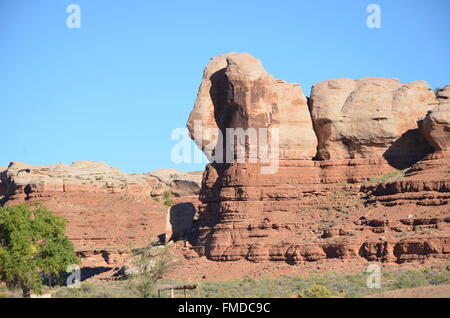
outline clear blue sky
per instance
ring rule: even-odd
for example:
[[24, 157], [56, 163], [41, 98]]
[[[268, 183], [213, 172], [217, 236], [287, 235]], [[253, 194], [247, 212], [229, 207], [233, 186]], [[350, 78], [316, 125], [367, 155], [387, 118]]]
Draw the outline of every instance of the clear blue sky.
[[[170, 139], [171, 131], [177, 127], [184, 127], [194, 102], [204, 67], [211, 57], [228, 52], [248, 52], [261, 59], [268, 72], [279, 78], [300, 83], [307, 96], [313, 83], [337, 77], [359, 78], [367, 76], [396, 77], [402, 81], [425, 80], [434, 88], [450, 83], [450, 43], [448, 36], [450, 29], [450, 0], [328, 1], [284, 1], [244, 0], [210, 1], [64, 0], [0, 0], [0, 115], [3, 144], [0, 148], [0, 166], [16, 160], [33, 164], [70, 163], [76, 160], [100, 160], [128, 172], [144, 172], [159, 168], [176, 168], [184, 170], [201, 170], [204, 164], [189, 164], [177, 165], [171, 162], [170, 151], [175, 142]], [[382, 29], [369, 29], [366, 25], [366, 7], [373, 2], [381, 6]], [[71, 2], [81, 6], [81, 29], [66, 28], [66, 8]]]

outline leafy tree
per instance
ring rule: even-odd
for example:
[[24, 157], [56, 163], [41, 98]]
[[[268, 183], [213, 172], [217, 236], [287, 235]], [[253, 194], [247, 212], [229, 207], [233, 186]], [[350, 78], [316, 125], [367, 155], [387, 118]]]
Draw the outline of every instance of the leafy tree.
[[39, 204], [28, 205], [23, 204], [10, 207], [0, 207], [0, 281], [4, 281], [9, 289], [21, 289], [24, 297], [30, 297], [30, 292], [42, 293], [43, 275], [52, 276], [61, 279], [61, 275], [70, 264], [80, 264], [76, 256], [73, 245], [65, 235], [65, 220], [49, 211]]
[[132, 265], [129, 276], [129, 287], [137, 292], [140, 297], [144, 298], [148, 298], [154, 295], [158, 281], [163, 278], [166, 273], [172, 266], [176, 265], [178, 261], [169, 246], [164, 246], [153, 243], [143, 248], [134, 250], [133, 255], [130, 261]]

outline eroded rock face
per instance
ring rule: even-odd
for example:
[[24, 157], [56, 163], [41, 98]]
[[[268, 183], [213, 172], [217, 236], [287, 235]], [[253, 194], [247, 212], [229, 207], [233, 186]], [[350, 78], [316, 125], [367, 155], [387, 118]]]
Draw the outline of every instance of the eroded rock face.
[[[271, 260], [297, 263], [331, 259], [353, 259], [357, 261], [385, 261], [406, 262], [430, 258], [447, 259], [450, 251], [450, 231], [448, 162], [435, 153], [418, 128], [417, 121], [439, 102], [425, 82], [419, 81], [403, 84], [394, 79], [366, 78], [360, 80], [340, 79], [314, 84], [309, 105], [318, 141], [316, 160], [311, 160], [312, 138], [302, 136], [305, 130], [315, 133], [303, 112], [304, 107], [295, 107], [296, 94], [283, 95], [283, 103], [288, 105], [286, 115], [277, 119], [280, 128], [284, 126], [292, 139], [303, 138], [298, 141], [281, 141], [282, 148], [278, 171], [272, 174], [261, 174], [260, 163], [234, 161], [230, 163], [214, 162], [206, 166], [199, 198], [202, 203], [199, 208], [199, 235], [194, 250], [212, 260], [225, 261], [245, 259], [256, 262]], [[271, 81], [261, 67], [259, 61], [248, 56], [233, 53], [214, 58], [206, 68], [195, 106], [188, 123], [193, 138], [202, 149], [209, 144], [214, 145], [204, 151], [211, 156], [217, 143], [206, 134], [195, 136], [192, 129], [194, 120], [200, 120], [210, 127], [218, 127], [223, 130], [229, 127], [276, 127], [276, 108], [272, 96], [280, 96], [276, 81]], [[219, 79], [216, 86], [212, 73]]]
[[14, 161], [13, 160], [4, 174], [3, 181], [7, 186], [7, 192], [12, 195], [22, 195], [26, 196], [33, 192], [51, 191], [64, 192], [78, 191], [83, 192], [124, 193], [128, 193], [134, 195], [147, 195], [150, 191], [150, 187], [145, 177], [138, 175], [133, 175], [127, 174], [102, 162], [82, 161], [77, 161], [70, 165], [62, 163], [46, 166], [36, 166]]
[[322, 160], [337, 159], [368, 158], [384, 158], [391, 163], [402, 163], [406, 166], [418, 161], [433, 150], [417, 129], [417, 121], [423, 118], [427, 112], [437, 104], [436, 96], [425, 81], [417, 81], [402, 85], [397, 79], [375, 78], [369, 77], [356, 80], [342, 78], [329, 80], [312, 85], [310, 101], [311, 114], [318, 139], [318, 145], [317, 158]]
[[[226, 140], [226, 128], [253, 128], [257, 130], [258, 138], [261, 138], [258, 128], [270, 129], [279, 128], [279, 154], [281, 159], [310, 159], [315, 155], [317, 142], [313, 129], [306, 99], [299, 85], [275, 79], [266, 72], [259, 60], [246, 53], [230, 53], [214, 57], [206, 66], [194, 108], [189, 118], [187, 126], [193, 139], [211, 161], [217, 149], [222, 149], [225, 154], [226, 141], [222, 144], [217, 144], [217, 136], [207, 132], [207, 128], [220, 130]], [[196, 130], [196, 124], [202, 123], [203, 131]], [[249, 147], [246, 143], [246, 151], [250, 152]]]
[[[164, 234], [170, 231], [168, 239], [180, 237], [191, 233], [193, 214], [195, 214], [198, 203], [197, 197], [199, 191], [202, 172], [189, 173], [173, 169], [160, 169], [150, 173], [134, 174], [127, 174], [102, 162], [78, 161], [70, 165], [63, 163], [45, 166], [36, 166], [14, 161], [4, 171], [0, 171], [0, 204], [10, 206], [18, 204], [38, 202], [67, 220], [67, 235], [74, 245], [78, 255], [82, 258], [82, 267], [99, 267], [115, 269], [105, 272], [106, 277], [110, 277], [124, 264], [131, 247], [139, 247], [152, 242], [163, 239]], [[163, 196], [165, 191], [169, 191], [175, 201], [172, 209], [153, 198]], [[172, 212], [167, 216], [167, 209]]]
[[147, 174], [152, 179], [152, 188], [151, 193], [152, 197], [164, 197], [164, 192], [169, 191], [176, 197], [197, 196], [200, 190], [203, 171], [190, 172], [186, 172], [175, 169], [158, 169]]
[[435, 151], [443, 151], [447, 152], [450, 151], [450, 85], [447, 85], [441, 90], [437, 92], [437, 96], [439, 103], [439, 105], [432, 109], [420, 123], [420, 129], [422, 133], [428, 141], [433, 147]]
[[50, 210], [63, 217], [68, 221], [67, 232], [77, 251], [90, 250], [100, 251], [114, 249], [124, 250], [128, 249], [130, 244], [140, 246], [151, 240], [156, 240], [158, 235], [164, 233], [166, 206], [151, 199], [151, 180], [146, 174], [127, 174], [102, 162], [78, 161], [70, 165], [63, 163], [45, 166], [36, 166], [14, 161], [9, 166], [7, 170], [0, 175], [6, 190], [4, 205], [13, 205], [30, 202], [39, 202], [43, 204]]

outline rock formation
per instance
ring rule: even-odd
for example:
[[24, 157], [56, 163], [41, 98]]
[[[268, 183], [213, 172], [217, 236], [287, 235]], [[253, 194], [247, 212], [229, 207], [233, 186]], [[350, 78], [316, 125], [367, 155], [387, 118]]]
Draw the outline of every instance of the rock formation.
[[428, 141], [433, 147], [436, 152], [446, 152], [450, 151], [450, 85], [448, 85], [437, 92], [437, 96], [439, 103], [436, 107], [429, 111], [425, 118], [419, 122], [420, 129], [422, 133]]
[[3, 181], [7, 187], [7, 193], [12, 196], [29, 196], [34, 193], [50, 191], [55, 192], [72, 192], [76, 191], [85, 192], [126, 193], [137, 196], [144, 196], [150, 194], [150, 186], [145, 177], [138, 175], [131, 175], [123, 173], [119, 169], [111, 167], [102, 162], [81, 161], [77, 161], [70, 165], [63, 163], [47, 166], [35, 166], [15, 161], [13, 161], [4, 173]]
[[330, 80], [318, 83], [313, 86], [311, 92], [310, 105], [312, 118], [319, 143], [317, 151], [317, 159], [323, 159], [384, 158], [392, 164], [402, 165], [407, 167], [421, 159], [433, 150], [418, 130], [417, 121], [423, 118], [437, 103], [435, 95], [425, 81], [417, 81], [402, 85], [397, 79], [373, 78], [363, 78], [356, 81], [342, 78]]
[[[313, 130], [306, 99], [299, 85], [275, 79], [266, 72], [259, 60], [246, 53], [230, 53], [214, 57], [206, 66], [194, 108], [189, 118], [187, 126], [192, 137], [208, 158], [212, 157], [220, 147], [225, 155], [226, 143], [226, 128], [258, 129], [265, 128], [269, 130], [273, 128], [279, 128], [279, 154], [281, 159], [311, 159], [316, 153], [317, 140]], [[208, 130], [220, 130], [225, 140], [222, 145], [217, 145], [217, 136], [208, 132]], [[196, 128], [195, 123], [201, 123], [202, 130]], [[263, 138], [257, 130], [258, 138]]]
[[450, 197], [450, 104], [449, 100], [450, 92], [450, 86], [448, 85], [436, 93], [438, 104], [422, 120], [418, 121], [421, 133], [428, 142], [435, 150], [407, 170], [404, 177], [398, 180], [382, 183], [374, 187], [368, 187], [363, 191], [370, 191], [376, 196], [372, 199], [377, 203], [395, 205], [401, 204], [401, 201], [417, 199], [417, 205], [423, 206], [427, 205], [447, 207]]
[[78, 250], [126, 249], [129, 244], [139, 245], [162, 233], [164, 228], [165, 209], [163, 205], [150, 199], [151, 181], [144, 174], [127, 174], [102, 162], [77, 161], [70, 165], [62, 163], [46, 166], [35, 166], [13, 161], [2, 175], [2, 181], [6, 186], [6, 196], [4, 200], [6, 205], [13, 205], [24, 202], [41, 202], [50, 210], [68, 219], [68, 235]]
[[[332, 258], [405, 262], [430, 258], [448, 258], [450, 249], [448, 172], [442, 172], [449, 167], [446, 161], [435, 162], [433, 148], [440, 151], [449, 136], [447, 122], [440, 117], [449, 115], [442, 106], [447, 92], [445, 89], [436, 96], [424, 81], [402, 84], [396, 79], [366, 78], [357, 80], [343, 79], [330, 80], [314, 85], [308, 104], [297, 84], [276, 80], [267, 74], [258, 60], [245, 53], [230, 53], [213, 58], [206, 66], [196, 102], [187, 124], [192, 138], [212, 161], [206, 168], [199, 197], [202, 203], [199, 208], [199, 236], [193, 249], [212, 260], [234, 260], [245, 259], [257, 262], [268, 260], [295, 263]], [[200, 122], [203, 128], [217, 128], [222, 132], [229, 128], [280, 128], [280, 152], [279, 169], [273, 174], [261, 173], [262, 162], [240, 162], [236, 160], [224, 163], [214, 154], [219, 150], [227, 151], [228, 145], [204, 130], [199, 131], [194, 128]], [[416, 123], [432, 110], [420, 127]], [[252, 145], [245, 139], [246, 151], [250, 152]], [[426, 178], [419, 177], [431, 172]]]
[[[130, 247], [138, 247], [161, 238], [166, 230], [166, 216], [168, 207], [154, 199], [162, 195], [165, 190], [172, 194], [181, 202], [190, 202], [189, 209], [180, 209], [180, 205], [176, 206], [171, 221], [175, 226], [175, 234], [186, 229], [180, 227], [178, 218], [185, 220], [187, 215], [192, 218], [192, 211], [199, 188], [200, 173], [187, 173], [176, 170], [162, 169], [149, 174], [127, 174], [102, 162], [78, 161], [70, 165], [62, 163], [45, 166], [36, 166], [14, 161], [7, 168], [0, 172], [0, 204], [13, 205], [26, 202], [40, 202], [49, 209], [67, 220], [67, 235], [73, 243], [77, 252], [82, 258], [83, 267], [119, 267], [123, 265]], [[164, 176], [166, 171], [170, 171], [170, 175]]]
[[170, 191], [175, 197], [198, 196], [201, 185], [202, 175], [203, 171], [193, 172], [186, 172], [175, 169], [158, 169], [147, 174], [152, 179], [152, 187], [151, 196], [154, 197], [159, 198], [163, 197], [165, 191]]

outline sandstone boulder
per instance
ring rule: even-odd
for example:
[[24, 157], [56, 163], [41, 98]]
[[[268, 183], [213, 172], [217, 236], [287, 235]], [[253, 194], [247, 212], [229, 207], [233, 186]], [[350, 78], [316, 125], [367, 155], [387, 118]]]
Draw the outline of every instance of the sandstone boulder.
[[154, 197], [158, 197], [163, 196], [165, 191], [169, 191], [176, 197], [193, 196], [198, 195], [200, 190], [203, 171], [186, 172], [175, 169], [158, 169], [147, 174], [152, 178], [152, 188], [151, 195]]
[[[247, 53], [230, 53], [214, 57], [206, 66], [193, 111], [191, 112], [187, 125], [192, 138], [212, 162], [218, 148], [225, 153], [226, 147], [226, 128], [257, 129], [258, 141], [262, 139], [259, 128], [267, 129], [267, 135], [271, 135], [274, 128], [278, 129], [279, 135], [279, 159], [311, 159], [315, 154], [317, 141], [314, 133], [306, 99], [299, 85], [275, 79], [266, 72], [260, 61]], [[221, 145], [216, 135], [209, 133], [214, 130], [220, 130], [225, 138], [225, 142]], [[255, 142], [245, 140], [246, 154], [250, 153]], [[201, 122], [203, 130], [199, 131], [195, 126]], [[269, 145], [271, 140], [269, 136], [266, 144]]]
[[419, 122], [420, 129], [422, 133], [428, 141], [433, 147], [435, 151], [450, 151], [450, 85], [447, 85], [441, 90], [437, 92], [437, 97], [440, 104], [428, 112], [428, 113], [423, 120]]
[[401, 84], [397, 79], [367, 77], [362, 79], [354, 80], [344, 78], [329, 80], [315, 84], [311, 89], [310, 104], [311, 114], [318, 139], [317, 159], [323, 159], [384, 158], [388, 161], [394, 163], [402, 163], [407, 166], [421, 159], [432, 150], [417, 128], [417, 121], [423, 118], [425, 114], [437, 104], [436, 96], [425, 81], [416, 81], [405, 84]]

